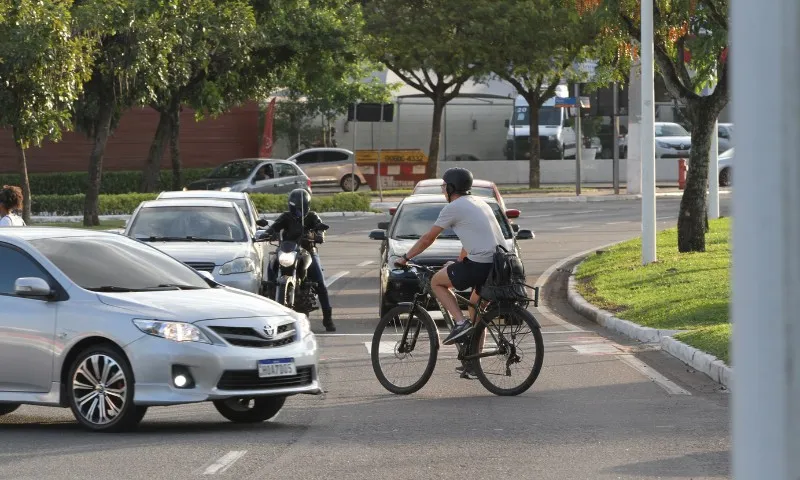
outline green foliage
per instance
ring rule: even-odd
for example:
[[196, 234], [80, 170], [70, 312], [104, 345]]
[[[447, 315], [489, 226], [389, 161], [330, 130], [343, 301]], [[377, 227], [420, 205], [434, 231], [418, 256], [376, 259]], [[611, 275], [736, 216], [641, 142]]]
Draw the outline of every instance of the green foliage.
[[[35, 195], [64, 195], [85, 194], [88, 188], [89, 177], [87, 172], [64, 172], [62, 173], [32, 174], [30, 178], [31, 189]], [[100, 190], [101, 194], [115, 194], [138, 193], [141, 184], [142, 173], [138, 171], [114, 171], [103, 174]], [[201, 168], [184, 170], [184, 180], [186, 184], [206, 177], [213, 169]], [[172, 172], [165, 171], [160, 173], [159, 181], [157, 187], [158, 191], [172, 190]], [[21, 182], [18, 174], [0, 174], [0, 185], [8, 184], [17, 185]]]
[[[74, 195], [38, 195], [32, 198], [32, 208], [34, 215], [49, 214], [62, 216], [83, 214], [85, 195], [81, 194]], [[362, 193], [348, 193], [344, 192], [328, 197], [312, 197], [311, 208], [318, 212], [361, 211], [371, 211], [370, 204], [370, 197]], [[137, 194], [99, 195], [99, 215], [118, 215], [131, 214], [141, 202], [154, 199], [159, 195], [155, 193]], [[287, 195], [251, 194], [252, 199], [260, 213], [279, 213], [287, 210]]]

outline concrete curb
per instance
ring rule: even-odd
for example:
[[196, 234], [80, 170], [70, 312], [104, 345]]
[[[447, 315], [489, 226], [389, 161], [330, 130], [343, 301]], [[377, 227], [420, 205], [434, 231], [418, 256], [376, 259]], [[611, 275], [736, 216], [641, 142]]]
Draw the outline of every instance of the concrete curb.
[[[49, 222], [60, 223], [78, 223], [83, 221], [83, 216], [70, 216], [48, 215], [38, 215], [32, 217], [32, 224]], [[319, 214], [320, 217], [368, 217], [384, 214], [377, 212], [324, 212]], [[126, 221], [130, 219], [131, 215], [99, 215], [100, 221], [121, 220]], [[269, 214], [264, 214], [264, 218], [269, 219], [275, 219], [280, 215], [273, 212]]]
[[[504, 197], [506, 203], [511, 204], [540, 203], [589, 203], [615, 201], [622, 201], [639, 200], [642, 198], [641, 194], [621, 194], [617, 195], [611, 194], [604, 195], [574, 196], [529, 197]], [[399, 202], [373, 202], [371, 206], [376, 209], [385, 210], [397, 206]], [[656, 194], [656, 198], [668, 198], [681, 197], [684, 192], [666, 192]], [[731, 191], [721, 191], [719, 195], [723, 196], [730, 195]]]
[[718, 383], [730, 389], [732, 376], [732, 369], [722, 361], [711, 355], [671, 337], [680, 330], [656, 329], [642, 326], [632, 322], [615, 317], [612, 313], [599, 308], [591, 304], [579, 294], [576, 287], [575, 275], [580, 263], [573, 268], [568, 281], [568, 303], [578, 312], [587, 318], [604, 327], [645, 343], [658, 343], [662, 349], [696, 370], [705, 374]]

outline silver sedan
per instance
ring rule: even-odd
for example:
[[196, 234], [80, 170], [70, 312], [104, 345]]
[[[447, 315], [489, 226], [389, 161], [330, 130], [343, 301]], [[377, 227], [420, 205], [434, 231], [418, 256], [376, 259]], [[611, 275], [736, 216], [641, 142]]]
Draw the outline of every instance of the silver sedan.
[[11, 413], [22, 404], [69, 407], [80, 424], [94, 431], [116, 431], [135, 427], [150, 406], [212, 401], [221, 414], [233, 422], [260, 422], [276, 416], [289, 395], [322, 393], [318, 379], [318, 347], [307, 318], [260, 296], [223, 286], [145, 243], [110, 233], [63, 228], [30, 227], [22, 229], [4, 229], [0, 234], [0, 378], [0, 415]]
[[202, 199], [168, 199], [145, 201], [135, 210], [127, 224], [124, 235], [146, 242], [198, 270], [210, 273], [217, 282], [253, 293], [260, 293], [262, 288], [264, 256], [263, 243], [255, 242], [245, 214], [232, 200]]

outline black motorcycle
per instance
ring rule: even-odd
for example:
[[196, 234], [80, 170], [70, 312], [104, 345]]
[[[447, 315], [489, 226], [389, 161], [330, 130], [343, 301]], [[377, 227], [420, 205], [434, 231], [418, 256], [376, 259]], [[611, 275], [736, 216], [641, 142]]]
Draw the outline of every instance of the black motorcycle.
[[[278, 240], [278, 234], [273, 235], [275, 236], [264, 239], [277, 248], [274, 254], [277, 262], [277, 275], [274, 283], [267, 282], [264, 294], [269, 298], [297, 312], [307, 314], [319, 308], [317, 301], [317, 283], [312, 281], [308, 277], [308, 270], [313, 260], [312, 253], [301, 246], [300, 242], [285, 240]], [[318, 244], [324, 243], [325, 231], [329, 229], [328, 225], [320, 224], [317, 228], [306, 233], [305, 238], [311, 250]]]

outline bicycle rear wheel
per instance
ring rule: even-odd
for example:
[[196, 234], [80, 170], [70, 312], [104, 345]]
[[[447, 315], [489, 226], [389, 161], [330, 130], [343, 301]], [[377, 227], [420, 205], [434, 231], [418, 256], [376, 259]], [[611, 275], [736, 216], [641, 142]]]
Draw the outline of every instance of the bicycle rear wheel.
[[[491, 393], [502, 396], [512, 396], [521, 394], [530, 388], [536, 380], [542, 368], [544, 352], [543, 339], [539, 325], [532, 313], [518, 305], [500, 312], [496, 310], [488, 312], [484, 318], [491, 334], [483, 323], [479, 323], [472, 335], [470, 352], [487, 352], [497, 350], [501, 351], [496, 355], [473, 360], [477, 377], [483, 386]], [[481, 341], [485, 334], [485, 340], [481, 349]]]
[[435, 368], [439, 345], [438, 333], [434, 322], [428, 313], [419, 305], [411, 315], [411, 305], [400, 305], [387, 312], [381, 319], [374, 334], [370, 353], [374, 372], [381, 385], [392, 393], [404, 395], [414, 393], [423, 387], [430, 378]]

